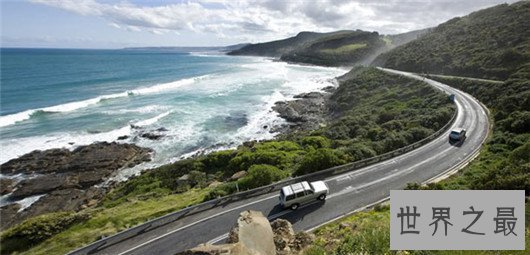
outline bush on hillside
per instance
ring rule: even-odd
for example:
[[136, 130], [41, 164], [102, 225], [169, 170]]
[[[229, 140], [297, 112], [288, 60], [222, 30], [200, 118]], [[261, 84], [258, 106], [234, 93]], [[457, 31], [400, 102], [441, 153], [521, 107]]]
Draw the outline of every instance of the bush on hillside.
[[296, 170], [294, 174], [296, 176], [302, 175], [333, 167], [334, 166], [340, 165], [345, 163], [339, 156], [336, 151], [328, 148], [321, 148], [323, 149], [318, 149], [310, 152], [305, 155], [301, 162], [299, 166]]
[[239, 186], [241, 190], [251, 189], [267, 185], [280, 180], [289, 176], [289, 173], [281, 170], [275, 166], [267, 165], [254, 165], [249, 168], [247, 175], [238, 181]]
[[74, 224], [88, 220], [90, 216], [84, 213], [64, 212], [60, 212], [56, 213], [53, 213], [41, 215], [24, 221], [24, 222], [13, 227], [3, 232], [0, 238], [2, 244], [0, 249], [2, 254], [6, 254], [24, 250], [45, 240], [66, 229]]

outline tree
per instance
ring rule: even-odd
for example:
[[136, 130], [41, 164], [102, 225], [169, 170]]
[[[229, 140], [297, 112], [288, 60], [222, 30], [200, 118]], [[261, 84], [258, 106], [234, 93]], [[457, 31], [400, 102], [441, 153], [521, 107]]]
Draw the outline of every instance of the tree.
[[314, 172], [325, 169], [342, 164], [343, 162], [339, 157], [334, 150], [327, 148], [322, 148], [310, 152], [305, 155], [299, 167], [295, 172], [296, 176]]
[[262, 164], [263, 165], [252, 165], [248, 170], [247, 175], [238, 181], [241, 189], [250, 189], [259, 187], [267, 185], [284, 178], [288, 176], [288, 173], [274, 166]]

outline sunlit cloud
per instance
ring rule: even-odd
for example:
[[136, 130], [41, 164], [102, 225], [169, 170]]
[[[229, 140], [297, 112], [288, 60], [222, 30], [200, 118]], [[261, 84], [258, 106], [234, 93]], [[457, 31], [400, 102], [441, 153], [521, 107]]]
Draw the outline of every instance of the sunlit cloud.
[[501, 3], [497, 0], [459, 1], [460, 0], [366, 1], [317, 0], [313, 1], [291, 0], [237, 0], [233, 1], [209, 0], [186, 1], [156, 6], [143, 6], [125, 1], [120, 1], [115, 3], [101, 2], [94, 0], [32, 0], [32, 2], [58, 8], [81, 15], [100, 17], [107, 21], [110, 26], [129, 31], [147, 31], [155, 34], [178, 33], [184, 31], [190, 31], [194, 33], [211, 34], [221, 38], [231, 37], [248, 39], [250, 41], [260, 41], [280, 38], [293, 35], [301, 31], [316, 31], [323, 32], [346, 29], [359, 29], [378, 32], [386, 34], [399, 33], [434, 26], [456, 16], [462, 16], [472, 11]]

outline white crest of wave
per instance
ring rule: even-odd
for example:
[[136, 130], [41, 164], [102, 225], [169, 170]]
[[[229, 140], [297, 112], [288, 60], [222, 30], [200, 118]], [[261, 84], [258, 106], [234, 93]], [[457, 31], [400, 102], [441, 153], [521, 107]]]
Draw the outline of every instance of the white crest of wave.
[[183, 79], [172, 82], [154, 85], [149, 87], [141, 88], [125, 92], [100, 96], [95, 98], [52, 106], [36, 109], [32, 109], [17, 113], [3, 116], [0, 116], [0, 127], [10, 126], [19, 122], [30, 119], [32, 115], [39, 111], [54, 113], [62, 113], [74, 111], [83, 108], [95, 105], [104, 100], [126, 97], [132, 95], [142, 95], [160, 93], [172, 90], [174, 90], [183, 86], [189, 85], [209, 77], [209, 75], [198, 76], [198, 77]]
[[131, 93], [135, 95], [143, 95], [148, 94], [159, 93], [177, 89], [183, 86], [190, 85], [196, 82], [204, 79], [210, 76], [208, 75], [202, 75], [204, 76], [200, 76], [192, 78], [183, 79], [172, 82], [160, 84], [157, 85], [144, 88], [141, 88], [129, 91], [128, 93]]
[[38, 136], [19, 138], [0, 141], [0, 146], [3, 150], [0, 150], [0, 165], [11, 159], [19, 157], [34, 150], [45, 150], [55, 148], [61, 148], [72, 149], [81, 145], [88, 145], [94, 142], [109, 142], [116, 141], [118, 137], [131, 134], [131, 126], [126, 126], [124, 127], [106, 132], [92, 134], [90, 133], [63, 133], [51, 134], [43, 136]]
[[167, 111], [152, 118], [141, 121], [134, 124], [135, 126], [139, 126], [143, 127], [144, 126], [148, 126], [153, 124], [157, 122], [161, 119], [167, 116], [171, 113], [171, 111]]
[[25, 110], [27, 111], [19, 112], [19, 113], [2, 116], [0, 116], [0, 127], [3, 127], [15, 124], [17, 122], [18, 122], [29, 119], [30, 118], [32, 114], [33, 114], [38, 110]]
[[130, 109], [123, 109], [108, 111], [106, 111], [102, 112], [108, 115], [124, 114], [133, 113], [144, 114], [161, 112], [162, 111], [166, 111], [172, 107], [168, 105], [147, 105], [141, 107]]

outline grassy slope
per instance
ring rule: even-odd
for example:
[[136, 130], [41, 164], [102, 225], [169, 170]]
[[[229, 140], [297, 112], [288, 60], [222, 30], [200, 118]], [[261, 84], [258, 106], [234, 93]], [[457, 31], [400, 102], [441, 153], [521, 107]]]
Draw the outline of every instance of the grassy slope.
[[[267, 184], [293, 174], [301, 174], [377, 155], [406, 145], [426, 137], [445, 124], [451, 118], [453, 106], [444, 94], [421, 82], [398, 76], [387, 74], [374, 68], [360, 68], [353, 70], [343, 78], [340, 87], [332, 97], [331, 107], [336, 119], [327, 126], [308, 134], [295, 134], [277, 141], [250, 143], [235, 150], [222, 151], [192, 159], [184, 160], [151, 170], [120, 185], [108, 194], [103, 204], [81, 212], [90, 214], [90, 219], [67, 227], [61, 232], [31, 249], [27, 253], [48, 254], [61, 253], [94, 241], [103, 235], [108, 235], [150, 219], [201, 201], [234, 192], [235, 182], [227, 179], [234, 173], [241, 170], [248, 170], [249, 174], [238, 182], [240, 188], [251, 188]], [[183, 184], [176, 181], [184, 174], [190, 174], [190, 183]], [[215, 188], [205, 188], [211, 181], [221, 181], [225, 183]]]
[[[209, 190], [205, 189], [199, 190], [195, 189], [180, 194], [176, 194], [142, 200], [130, 199], [115, 206], [103, 206], [93, 209], [89, 209], [76, 213], [79, 214], [89, 215], [88, 219], [63, 229], [59, 233], [39, 244], [34, 244], [35, 246], [19, 250], [23, 254], [64, 254], [77, 248], [86, 245], [103, 237], [108, 236], [151, 219], [153, 219], [202, 201]], [[3, 240], [3, 245], [2, 249], [6, 249], [5, 244], [5, 240]]]
[[328, 36], [317, 39], [282, 55], [280, 59], [287, 61], [305, 63], [328, 66], [333, 66], [352, 65], [359, 62], [373, 54], [383, 49], [387, 44], [377, 32], [367, 32], [358, 30]]
[[481, 78], [504, 80], [511, 74], [515, 72], [524, 64], [530, 62], [530, 33], [528, 29], [530, 17], [530, 1], [523, 1], [509, 5], [504, 4], [475, 12], [467, 16], [450, 20], [440, 25], [424, 36], [407, 44], [401, 46], [378, 57], [373, 63], [391, 68], [415, 72], [420, 72], [440, 74], [448, 74]]
[[365, 43], [352, 43], [354, 44], [349, 44], [332, 49], [322, 49], [321, 52], [327, 54], [349, 54], [359, 49], [365, 48], [368, 45]]

